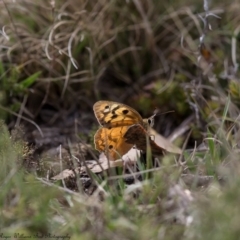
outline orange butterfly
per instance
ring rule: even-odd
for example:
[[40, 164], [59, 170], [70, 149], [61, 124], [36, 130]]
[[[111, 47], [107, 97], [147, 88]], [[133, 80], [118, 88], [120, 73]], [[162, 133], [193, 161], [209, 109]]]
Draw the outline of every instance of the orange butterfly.
[[143, 119], [137, 111], [130, 107], [124, 104], [115, 102], [107, 101], [99, 101], [94, 104], [93, 109], [96, 117], [101, 127], [96, 133], [94, 137], [95, 148], [99, 151], [105, 153], [109, 160], [115, 160], [120, 159], [122, 155], [126, 154], [134, 145], [141, 150], [146, 151], [147, 145], [147, 138], [151, 148], [153, 154], [162, 154], [164, 149], [158, 146], [150, 137], [148, 133], [148, 129], [152, 126], [154, 122], [154, 118], [155, 114], [151, 117], [147, 119]]

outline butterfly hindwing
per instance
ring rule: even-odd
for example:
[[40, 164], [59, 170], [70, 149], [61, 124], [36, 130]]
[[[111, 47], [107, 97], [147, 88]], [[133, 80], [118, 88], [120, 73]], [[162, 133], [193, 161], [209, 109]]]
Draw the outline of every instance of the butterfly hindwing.
[[[124, 135], [125, 142], [130, 144], [134, 144], [136, 147], [136, 148], [145, 152], [146, 152], [147, 146], [147, 144], [149, 144], [151, 148], [152, 153], [158, 155], [162, 155], [164, 151], [164, 149], [157, 145], [153, 139], [151, 139], [151, 138], [146, 130], [140, 124], [136, 124], [131, 126], [130, 126]], [[136, 140], [137, 138], [137, 142]]]
[[106, 153], [105, 154], [109, 160], [114, 160], [119, 159], [132, 148], [133, 144], [127, 143], [123, 137], [126, 132], [128, 128], [127, 126], [122, 126], [120, 127], [115, 127], [110, 129], [103, 127], [99, 129], [96, 133], [94, 137], [95, 147], [98, 151]]

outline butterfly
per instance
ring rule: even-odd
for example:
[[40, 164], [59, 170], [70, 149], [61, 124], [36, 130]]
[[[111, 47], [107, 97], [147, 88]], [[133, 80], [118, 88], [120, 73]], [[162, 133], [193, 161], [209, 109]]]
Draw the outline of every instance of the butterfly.
[[148, 142], [153, 154], [163, 154], [164, 149], [157, 145], [151, 138], [148, 132], [149, 128], [153, 126], [155, 114], [151, 117], [147, 119], [143, 119], [137, 111], [130, 107], [124, 104], [116, 102], [108, 101], [97, 101], [93, 107], [94, 113], [98, 121], [101, 126], [97, 131], [94, 137], [95, 148], [100, 152], [104, 152], [108, 159], [113, 161], [121, 158], [121, 156], [125, 154], [134, 146], [140, 150], [146, 151]]

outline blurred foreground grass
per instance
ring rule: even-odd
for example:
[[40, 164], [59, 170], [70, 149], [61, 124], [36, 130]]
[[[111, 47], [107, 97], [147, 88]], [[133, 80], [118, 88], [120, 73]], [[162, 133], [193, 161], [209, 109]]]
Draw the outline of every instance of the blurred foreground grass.
[[[17, 234], [34, 239], [39, 239], [41, 235], [48, 239], [53, 235], [77, 239], [217, 239], [238, 239], [240, 214], [239, 203], [240, 192], [239, 185], [240, 179], [239, 154], [237, 150], [231, 149], [231, 155], [226, 158], [220, 158], [220, 163], [211, 165], [207, 162], [212, 160], [208, 153], [202, 159], [208, 155], [206, 162], [201, 163], [207, 172], [215, 172], [216, 179], [203, 188], [194, 186], [194, 180], [188, 189], [183, 183], [177, 167], [169, 164], [165, 164], [153, 174], [151, 179], [128, 186], [124, 185], [121, 178], [111, 183], [102, 184], [101, 193], [105, 197], [103, 202], [96, 193], [90, 196], [80, 192], [74, 192], [48, 182], [43, 182], [35, 175], [28, 173], [22, 166], [22, 162], [26, 156], [24, 144], [21, 140], [12, 140], [5, 125], [1, 121], [0, 128], [0, 157], [1, 165], [0, 174], [1, 182], [0, 201], [1, 215], [0, 220], [1, 232], [6, 236], [13, 236]], [[195, 156], [187, 159], [191, 164]], [[195, 174], [195, 179], [199, 178]]]

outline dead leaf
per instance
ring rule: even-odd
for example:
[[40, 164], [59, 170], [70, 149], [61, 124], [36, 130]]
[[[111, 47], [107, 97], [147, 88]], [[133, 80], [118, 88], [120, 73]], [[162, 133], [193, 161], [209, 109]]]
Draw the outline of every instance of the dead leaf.
[[154, 138], [155, 143], [160, 147], [164, 149], [168, 152], [171, 153], [182, 154], [182, 150], [178, 147], [173, 144], [167, 139], [158, 133], [153, 129], [151, 127], [150, 132], [150, 136], [151, 134]]
[[51, 178], [54, 180], [62, 180], [70, 177], [74, 177], [75, 175], [73, 171], [74, 170], [66, 169], [64, 170], [57, 175]]

